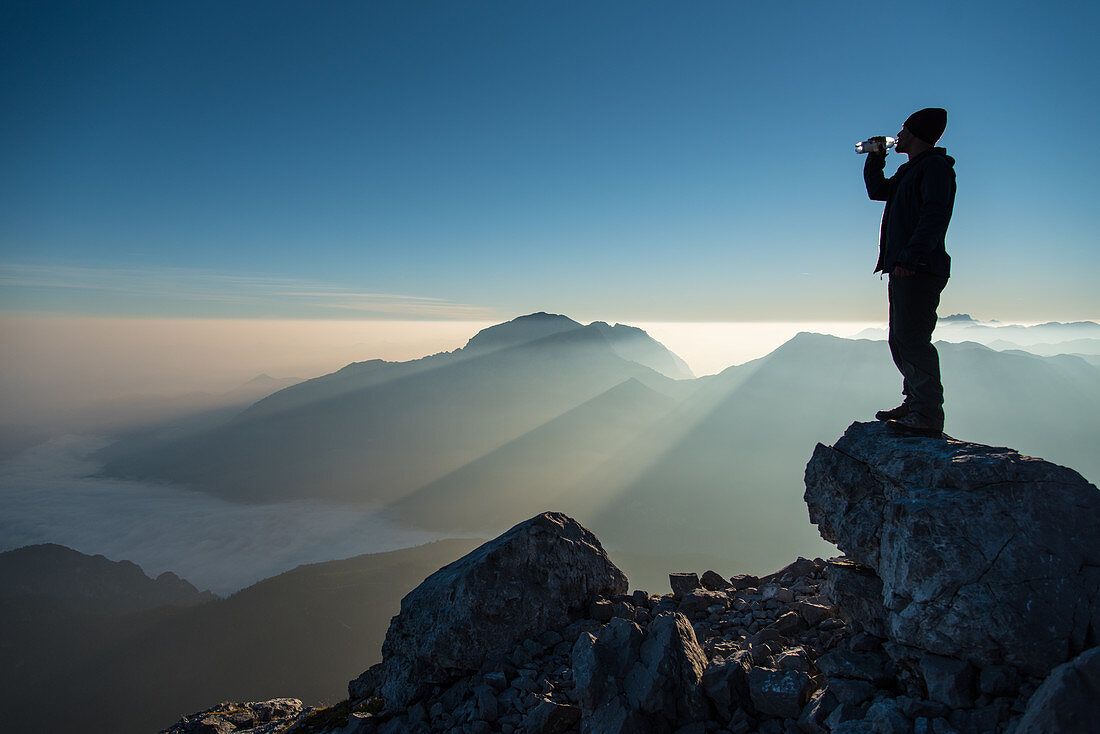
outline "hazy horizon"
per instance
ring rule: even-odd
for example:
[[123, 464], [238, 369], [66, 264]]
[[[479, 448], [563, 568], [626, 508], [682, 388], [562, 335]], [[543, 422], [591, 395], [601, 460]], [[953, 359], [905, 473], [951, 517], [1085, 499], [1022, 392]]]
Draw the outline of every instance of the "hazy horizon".
[[[198, 585], [225, 593], [300, 564], [402, 547], [456, 534], [406, 526], [370, 500], [354, 503], [313, 500], [271, 501], [258, 505], [228, 501], [181, 485], [101, 477], [96, 451], [110, 443], [110, 425], [95, 426], [110, 400], [99, 405], [89, 403], [73, 413], [81, 422], [66, 431], [64, 405], [57, 403], [56, 424], [41, 427], [56, 438], [12, 453], [0, 465], [0, 504], [4, 505], [1, 551], [31, 543], [56, 542], [81, 550], [136, 561], [152, 575], [171, 569]], [[404, 361], [458, 348], [485, 325], [474, 322], [370, 322], [59, 319], [44, 330], [42, 319], [21, 326], [35, 329], [37, 349], [53, 352], [52, 360], [32, 350], [19, 350], [28, 363], [51, 363], [64, 372], [67, 385], [78, 394], [97, 379], [102, 396], [135, 375], [145, 375], [145, 388], [170, 393], [175, 385], [236, 387], [235, 379], [261, 371], [278, 377], [278, 364], [300, 368], [297, 377], [314, 377], [307, 368], [331, 372], [351, 361], [376, 358]], [[635, 324], [686, 360], [699, 378], [711, 364], [717, 373], [736, 357], [741, 365], [770, 353], [800, 331], [815, 330], [850, 338], [863, 329], [883, 326], [874, 322], [815, 323], [685, 324], [657, 323]], [[18, 371], [4, 363], [4, 390], [17, 391], [31, 405], [58, 376], [53, 373], [40, 374], [39, 393], [18, 381]], [[876, 380], [893, 374], [884, 344]], [[173, 365], [141, 362], [142, 349], [149, 349]], [[82, 384], [79, 371], [95, 362], [94, 353], [102, 355]], [[194, 393], [181, 401], [181, 415], [186, 415]], [[965, 333], [945, 323], [944, 333]], [[104, 352], [116, 355], [116, 363], [102, 358]], [[166, 343], [174, 343], [178, 348], [164, 352]], [[63, 401], [64, 394], [55, 392], [53, 401]], [[846, 420], [861, 419], [858, 410]], [[767, 466], [752, 469], [767, 474]], [[187, 383], [174, 382], [183, 374]], [[10, 351], [1, 361], [10, 363]]]

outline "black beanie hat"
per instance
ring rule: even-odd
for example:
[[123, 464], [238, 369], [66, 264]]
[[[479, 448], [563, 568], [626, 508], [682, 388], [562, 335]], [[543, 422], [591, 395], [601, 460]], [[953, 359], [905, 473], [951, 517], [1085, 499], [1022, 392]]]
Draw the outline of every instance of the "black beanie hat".
[[943, 134], [947, 123], [947, 113], [945, 109], [939, 108], [925, 108], [914, 113], [905, 121], [904, 126], [918, 138], [930, 144], [935, 144]]

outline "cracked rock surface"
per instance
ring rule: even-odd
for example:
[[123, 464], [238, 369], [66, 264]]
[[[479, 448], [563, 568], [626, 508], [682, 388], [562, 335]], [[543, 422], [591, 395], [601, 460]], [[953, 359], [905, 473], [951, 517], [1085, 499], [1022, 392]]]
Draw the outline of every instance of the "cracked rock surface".
[[818, 445], [807, 467], [805, 498], [812, 522], [852, 560], [873, 570], [880, 581], [884, 631], [894, 642], [983, 666], [1005, 663], [1038, 677], [1094, 644], [1100, 616], [1100, 492], [1073, 470], [1008, 449], [952, 440], [899, 437], [879, 423], [853, 423], [834, 447]]

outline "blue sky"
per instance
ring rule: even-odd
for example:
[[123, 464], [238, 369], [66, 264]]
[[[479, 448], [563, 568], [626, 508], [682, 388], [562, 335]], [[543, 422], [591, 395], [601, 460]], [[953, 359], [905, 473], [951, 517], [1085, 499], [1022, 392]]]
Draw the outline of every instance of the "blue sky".
[[942, 143], [957, 160], [959, 195], [947, 243], [955, 266], [943, 309], [1008, 320], [1100, 318], [1100, 211], [1094, 126], [1100, 118], [1096, 5], [1080, 3], [923, 3], [917, 8], [877, 3], [401, 2], [4, 3], [0, 16], [0, 157], [0, 310], [181, 317], [505, 318], [539, 309], [584, 319], [684, 321], [885, 319], [884, 284], [872, 276], [881, 206], [866, 199], [853, 142], [870, 134], [894, 134], [908, 114], [923, 106], [947, 107], [950, 121]]

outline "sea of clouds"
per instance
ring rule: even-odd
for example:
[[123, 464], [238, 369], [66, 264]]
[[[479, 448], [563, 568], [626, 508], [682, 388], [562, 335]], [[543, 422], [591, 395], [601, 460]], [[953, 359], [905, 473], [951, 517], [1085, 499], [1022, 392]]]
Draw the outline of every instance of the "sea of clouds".
[[0, 551], [41, 543], [58, 543], [88, 554], [102, 554], [112, 560], [131, 560], [152, 577], [171, 570], [198, 587], [224, 595], [299, 565], [409, 547], [439, 539], [441, 535], [401, 526], [381, 516], [375, 507], [306, 500], [260, 505], [239, 504], [175, 486], [94, 477], [99, 467], [92, 456], [110, 440], [92, 436], [64, 436], [49, 440], [0, 464]]

